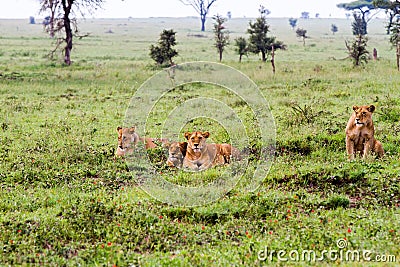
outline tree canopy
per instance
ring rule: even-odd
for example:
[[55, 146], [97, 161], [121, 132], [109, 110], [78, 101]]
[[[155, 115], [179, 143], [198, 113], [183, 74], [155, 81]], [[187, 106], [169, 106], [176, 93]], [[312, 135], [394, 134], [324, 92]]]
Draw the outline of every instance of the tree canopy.
[[400, 16], [400, 1], [398, 0], [393, 1], [385, 0], [374, 0], [373, 2], [375, 6], [381, 9], [385, 10], [386, 13], [389, 17], [389, 21], [387, 27], [387, 34], [389, 34], [394, 23], [395, 23], [394, 19], [399, 16]]
[[358, 12], [362, 15], [361, 16], [362, 24], [365, 25], [365, 34], [367, 34], [367, 25], [368, 21], [373, 17], [371, 15], [369, 19], [367, 17], [371, 10], [378, 8], [374, 5], [373, 1], [375, 0], [358, 0], [348, 3], [341, 3], [337, 4], [337, 8], [342, 8], [346, 10]]
[[337, 7], [340, 8], [351, 11], [352, 10], [363, 10], [367, 9], [369, 10], [374, 9], [376, 8], [373, 2], [373, 0], [359, 0], [348, 3], [341, 3], [337, 4]]

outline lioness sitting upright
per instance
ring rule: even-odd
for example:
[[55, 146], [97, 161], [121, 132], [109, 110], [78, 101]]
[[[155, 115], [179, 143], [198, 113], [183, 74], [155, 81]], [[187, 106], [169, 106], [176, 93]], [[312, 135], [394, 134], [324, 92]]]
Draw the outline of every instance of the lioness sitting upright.
[[374, 138], [374, 127], [372, 119], [372, 114], [375, 109], [375, 105], [368, 105], [364, 106], [353, 106], [354, 111], [348, 122], [346, 129], [346, 148], [349, 160], [353, 160], [356, 153], [360, 153], [364, 159], [371, 152], [376, 153], [379, 157], [383, 157], [384, 151], [381, 142], [380, 142]]
[[197, 131], [192, 133], [186, 132], [184, 135], [188, 142], [186, 154], [183, 163], [183, 168], [198, 171], [205, 170], [211, 167], [218, 165], [223, 165], [225, 162], [224, 157], [217, 152], [219, 152], [215, 144], [207, 144], [206, 139], [210, 136], [209, 132], [201, 132]]

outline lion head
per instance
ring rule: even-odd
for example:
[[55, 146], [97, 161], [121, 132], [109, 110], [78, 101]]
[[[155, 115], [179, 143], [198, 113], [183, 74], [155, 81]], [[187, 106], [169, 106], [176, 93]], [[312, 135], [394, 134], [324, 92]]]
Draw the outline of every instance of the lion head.
[[195, 152], [199, 152], [203, 151], [206, 147], [206, 139], [210, 136], [209, 132], [203, 132], [195, 131], [197, 132], [189, 133], [191, 132], [186, 132], [184, 135], [187, 140], [188, 140], [188, 148], [192, 149], [194, 153]]
[[372, 122], [372, 113], [374, 112], [375, 108], [375, 106], [373, 105], [367, 105], [365, 106], [353, 106], [353, 108], [355, 116], [355, 120], [354, 122], [357, 127], [360, 127], [370, 125]]
[[123, 156], [127, 153], [131, 153], [133, 151], [134, 147], [139, 140], [139, 137], [135, 131], [135, 127], [125, 128], [121, 127], [117, 127], [118, 137], [118, 145], [116, 155], [119, 156]]
[[167, 164], [171, 167], [176, 167], [180, 168], [182, 165], [183, 160], [186, 154], [187, 146], [187, 142], [174, 142], [169, 145], [168, 146], [168, 155], [169, 153]]

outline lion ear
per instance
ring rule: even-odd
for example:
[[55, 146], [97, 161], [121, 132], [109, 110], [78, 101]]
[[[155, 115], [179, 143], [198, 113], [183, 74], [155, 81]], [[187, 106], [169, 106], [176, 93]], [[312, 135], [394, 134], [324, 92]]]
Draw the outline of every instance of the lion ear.
[[354, 106], [352, 107], [355, 112], [358, 108], [358, 106]]
[[188, 143], [186, 142], [179, 142], [179, 146], [181, 151], [184, 156], [186, 155], [187, 147]]
[[211, 135], [210, 134], [207, 130], [206, 132], [203, 132], [202, 135], [206, 138], [207, 138]]
[[131, 133], [131, 134], [135, 132], [135, 126], [131, 126], [133, 127], [129, 128], [129, 133]]
[[371, 105], [368, 107], [368, 111], [372, 112], [370, 113], [374, 112], [375, 108], [375, 106], [373, 105]]
[[120, 126], [119, 125], [116, 129], [119, 134], [120, 130], [122, 130], [122, 127]]
[[179, 142], [179, 144], [180, 148], [186, 150], [187, 148], [188, 143], [186, 142]]
[[191, 134], [190, 132], [186, 132], [184, 135], [184, 137], [188, 140]]

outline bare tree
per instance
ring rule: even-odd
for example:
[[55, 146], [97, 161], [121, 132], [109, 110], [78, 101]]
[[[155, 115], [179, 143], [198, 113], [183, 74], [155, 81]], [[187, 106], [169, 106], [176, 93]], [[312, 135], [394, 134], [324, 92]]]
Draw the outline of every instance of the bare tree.
[[48, 20], [44, 25], [45, 29], [49, 34], [51, 38], [54, 38], [55, 34], [55, 26], [57, 23], [56, 24], [54, 20], [58, 18], [56, 18], [56, 13], [62, 1], [58, 0], [44, 0], [41, 2], [41, 6], [42, 4], [40, 11], [42, 13], [50, 12], [50, 15], [48, 16]]
[[195, 10], [200, 16], [201, 22], [201, 31], [205, 31], [205, 24], [207, 16], [211, 7], [217, 0], [181, 0], [179, 1], [186, 5], [192, 6]]
[[51, 36], [54, 37], [56, 33], [65, 34], [65, 38], [60, 37], [57, 41], [56, 47], [51, 54], [53, 54], [65, 41], [64, 54], [64, 60], [65, 64], [70, 65], [71, 63], [71, 53], [73, 45], [73, 36], [82, 37], [78, 35], [78, 29], [77, 27], [76, 12], [83, 16], [86, 9], [90, 13], [94, 10], [101, 7], [104, 1], [105, 0], [40, 0], [40, 6], [41, 4], [40, 12], [43, 13], [49, 12], [50, 16], [49, 23], [45, 26]]

